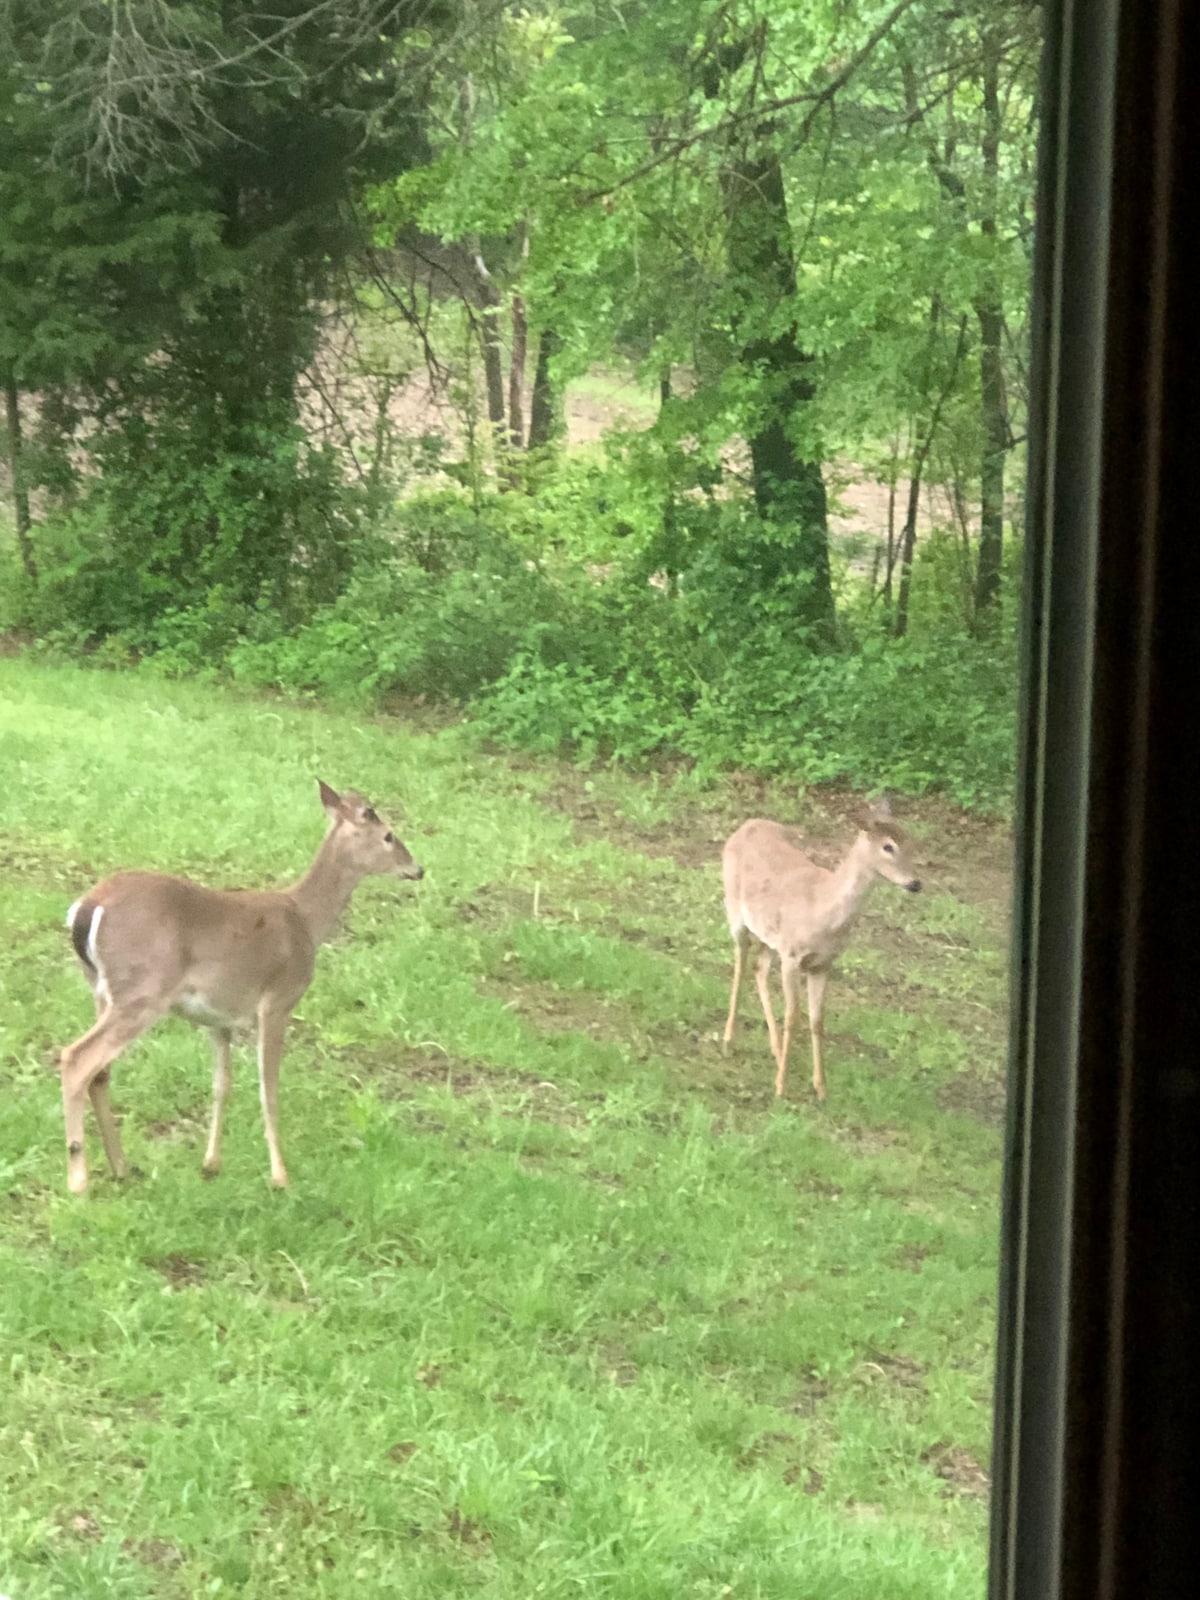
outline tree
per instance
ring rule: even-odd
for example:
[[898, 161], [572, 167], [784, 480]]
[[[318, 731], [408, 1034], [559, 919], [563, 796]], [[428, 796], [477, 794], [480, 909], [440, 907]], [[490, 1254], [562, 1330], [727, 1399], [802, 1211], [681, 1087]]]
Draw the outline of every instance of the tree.
[[417, 72], [407, 72], [405, 46], [438, 9], [428, 4], [373, 6], [362, 0], [199, 1], [185, 8], [141, 0], [117, 7], [57, 0], [46, 9], [0, 0], [0, 31], [10, 49], [0, 87], [0, 133], [7, 157], [0, 179], [0, 363], [19, 387], [73, 390], [89, 417], [88, 450], [99, 475], [91, 484], [90, 565], [115, 575], [105, 588], [111, 607], [149, 616], [220, 588], [246, 604], [268, 587], [277, 604], [293, 589], [332, 593], [347, 559], [345, 517], [334, 511], [334, 471], [305, 440], [298, 415], [296, 381], [315, 348], [324, 296], [359, 239], [351, 200], [359, 185], [414, 156]]
[[[473, 73], [470, 97], [459, 91], [460, 62], [448, 74], [440, 102], [450, 138], [434, 138], [434, 161], [380, 200], [385, 215], [416, 222], [434, 235], [464, 238], [469, 225], [508, 238], [529, 218], [529, 256], [511, 268], [535, 320], [553, 330], [563, 370], [578, 370], [596, 356], [633, 355], [654, 375], [682, 360], [697, 374], [693, 411], [715, 449], [718, 411], [724, 411], [725, 442], [741, 432], [749, 441], [757, 525], [743, 540], [747, 568], [761, 585], [788, 587], [797, 623], [816, 640], [831, 640], [834, 626], [818, 396], [820, 364], [803, 340], [805, 317], [788, 195], [790, 169], [822, 110], [848, 85], [914, 0], [903, 0], [866, 27], [849, 20], [844, 58], [830, 68], [817, 50], [827, 21], [812, 4], [763, 11], [702, 0], [624, 8], [619, 31], [582, 9], [523, 13], [507, 25], [501, 68], [487, 77]], [[784, 93], [774, 75], [807, 84], [802, 93]], [[473, 137], [454, 131], [469, 103]]]
[[[1029, 186], [1039, 37], [1037, 8], [1011, 0], [1006, 6], [966, 7], [952, 13], [932, 40], [910, 41], [901, 63], [908, 125], [918, 134], [959, 236], [959, 251], [973, 270], [969, 301], [978, 326], [980, 532], [973, 596], [976, 621], [983, 623], [999, 600], [1005, 505], [1005, 461], [1014, 441], [1005, 377], [1006, 287], [1016, 282], [1023, 297], [1028, 270], [1022, 198]], [[924, 74], [917, 67], [918, 51], [924, 56]], [[922, 76], [926, 87], [925, 104], [920, 91]], [[928, 93], [935, 81], [941, 92]]]

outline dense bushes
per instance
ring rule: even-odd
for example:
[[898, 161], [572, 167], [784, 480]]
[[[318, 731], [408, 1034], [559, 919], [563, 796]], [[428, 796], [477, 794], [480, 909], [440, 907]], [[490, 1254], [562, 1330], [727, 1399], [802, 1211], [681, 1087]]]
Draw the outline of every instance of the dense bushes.
[[[547, 542], [525, 497], [502, 497], [477, 511], [451, 492], [411, 502], [387, 537], [359, 532], [354, 565], [335, 599], [285, 607], [263, 590], [216, 581], [194, 599], [146, 610], [154, 588], [107, 575], [101, 540], [73, 562], [64, 551], [34, 592], [9, 580], [5, 622], [24, 621], [69, 647], [100, 645], [100, 660], [119, 664], [145, 653], [158, 671], [227, 673], [244, 682], [374, 707], [400, 695], [456, 704], [498, 742], [633, 764], [684, 758], [704, 771], [738, 767], [866, 788], [886, 785], [910, 794], [935, 787], [968, 806], [1005, 809], [1011, 786], [1016, 668], [1012, 626], [990, 639], [970, 638], [954, 620], [955, 566], [932, 540], [913, 589], [921, 598], [908, 638], [889, 640], [861, 588], [850, 582], [843, 600], [844, 638], [836, 651], [814, 652], [795, 626], [786, 581], [772, 588], [739, 583], [739, 556], [728, 527], [671, 584], [647, 579], [637, 539], [629, 539], [626, 561], [587, 568], [562, 551], [538, 561], [528, 551]], [[570, 516], [556, 503], [556, 524], [572, 544]]]
[[604, 673], [587, 661], [549, 661], [535, 648], [520, 651], [506, 675], [479, 696], [475, 714], [499, 739], [544, 750], [572, 747], [586, 758], [608, 753], [628, 762], [682, 755], [708, 771], [728, 766], [795, 775], [802, 783], [842, 783], [864, 788], [888, 785], [911, 794], [938, 787], [962, 804], [1006, 809], [1012, 781], [1014, 664], [1009, 651], [962, 638], [930, 642], [870, 640], [864, 649], [817, 655], [796, 647], [780, 632], [767, 632], [720, 659], [702, 648], [666, 662], [643, 647], [643, 636], [633, 631], [621, 638], [616, 669]]
[[731, 575], [716, 556], [671, 587], [645, 579], [638, 561], [590, 571], [564, 557], [538, 563], [525, 554], [526, 539], [498, 531], [494, 522], [445, 497], [413, 505], [390, 538], [359, 536], [356, 562], [335, 599], [284, 606], [263, 587], [217, 582], [192, 595], [155, 592], [152, 570], [140, 585], [106, 559], [104, 538], [79, 517], [41, 547], [53, 557], [35, 589], [12, 563], [0, 574], [0, 625], [22, 624], [62, 648], [94, 652], [104, 664], [124, 664], [140, 656], [165, 673], [229, 673], [244, 682], [374, 707], [399, 696], [454, 703], [503, 744], [636, 763], [683, 758], [707, 772], [726, 767], [793, 773], [801, 782], [944, 791], [964, 805], [1007, 806], [1011, 781], [1016, 670], [1011, 626], [1000, 639], [979, 640], [956, 628], [944, 589], [954, 572], [933, 550], [916, 588], [927, 602], [908, 639], [886, 640], [873, 611], [849, 604], [842, 648], [820, 654], [809, 649], [789, 619], [786, 591], [739, 593]]

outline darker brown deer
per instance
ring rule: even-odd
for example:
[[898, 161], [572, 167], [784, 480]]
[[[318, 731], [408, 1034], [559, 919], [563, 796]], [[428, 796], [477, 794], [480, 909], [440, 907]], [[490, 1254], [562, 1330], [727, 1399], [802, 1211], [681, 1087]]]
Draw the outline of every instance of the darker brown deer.
[[320, 798], [329, 820], [326, 834], [309, 871], [293, 886], [280, 892], [211, 890], [182, 877], [139, 871], [121, 872], [106, 879], [74, 903], [66, 917], [73, 943], [96, 1004], [96, 1024], [62, 1052], [61, 1073], [70, 1191], [83, 1193], [88, 1180], [84, 1135], [85, 1104], [90, 1099], [109, 1164], [118, 1179], [127, 1172], [119, 1131], [109, 1101], [112, 1063], [132, 1042], [170, 1011], [210, 1031], [214, 1047], [213, 1108], [203, 1170], [213, 1176], [219, 1169], [223, 1118], [232, 1080], [230, 1060], [232, 1030], [242, 1024], [256, 1024], [260, 1093], [272, 1183], [281, 1188], [288, 1182], [278, 1136], [278, 1075], [288, 1020], [313, 980], [316, 950], [329, 937], [360, 881], [372, 875], [419, 879], [424, 871], [364, 797], [350, 790], [341, 795], [319, 781]]

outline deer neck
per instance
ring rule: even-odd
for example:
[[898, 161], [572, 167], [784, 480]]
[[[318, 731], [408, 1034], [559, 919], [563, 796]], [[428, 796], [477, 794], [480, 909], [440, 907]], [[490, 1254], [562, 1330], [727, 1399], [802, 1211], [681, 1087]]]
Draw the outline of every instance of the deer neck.
[[848, 927], [856, 918], [875, 884], [876, 875], [870, 859], [871, 843], [866, 834], [860, 834], [842, 862], [832, 870], [825, 897], [827, 902], [832, 926], [839, 929]]
[[362, 876], [342, 858], [333, 842], [334, 829], [326, 835], [309, 870], [288, 892], [307, 926], [316, 947], [328, 939], [349, 903]]

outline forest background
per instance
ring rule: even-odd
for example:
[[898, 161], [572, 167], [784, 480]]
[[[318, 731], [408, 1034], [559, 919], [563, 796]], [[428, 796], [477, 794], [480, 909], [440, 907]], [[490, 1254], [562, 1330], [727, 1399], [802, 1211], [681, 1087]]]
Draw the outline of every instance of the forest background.
[[1040, 10], [1027, 3], [664, 0], [635, 4], [332, 0], [0, 0], [0, 631], [48, 652], [175, 675], [214, 675], [367, 707], [419, 703], [460, 708], [495, 740], [584, 760], [783, 773], [811, 782], [942, 792], [963, 806], [1005, 811], [1011, 786]]

